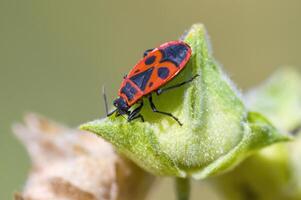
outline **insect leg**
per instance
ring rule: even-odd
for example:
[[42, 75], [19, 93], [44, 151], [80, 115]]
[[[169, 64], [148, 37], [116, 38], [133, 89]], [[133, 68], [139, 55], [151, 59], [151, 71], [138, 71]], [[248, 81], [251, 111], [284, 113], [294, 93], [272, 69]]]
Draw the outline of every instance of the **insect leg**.
[[190, 79], [178, 84], [165, 88], [158, 89], [156, 92], [157, 95], [159, 95], [163, 93], [172, 89], [174, 89], [184, 85], [191, 82], [197, 77], [199, 76], [198, 74], [194, 76], [190, 78]]
[[108, 113], [107, 114], [106, 116], [108, 117], [115, 113], [117, 110], [118, 109], [114, 109], [114, 110]]
[[153, 47], [152, 49], [148, 49], [143, 53], [143, 57], [147, 56], [149, 52], [153, 51]]
[[142, 122], [144, 122], [144, 118], [141, 114], [137, 114], [139, 115], [133, 116], [129, 121], [128, 119], [129, 122], [134, 120], [138, 118], [140, 118]]
[[142, 122], [144, 122], [144, 118], [140, 113], [141, 110], [143, 106], [143, 101], [141, 101], [140, 105], [131, 112], [128, 117], [128, 122], [129, 122], [135, 119], [140, 118]]
[[179, 119], [174, 116], [170, 113], [159, 111], [157, 109], [153, 102], [151, 94], [148, 98], [148, 100], [149, 100], [152, 111], [158, 113], [172, 117], [175, 121], [177, 121], [180, 126], [184, 125], [179, 121]]

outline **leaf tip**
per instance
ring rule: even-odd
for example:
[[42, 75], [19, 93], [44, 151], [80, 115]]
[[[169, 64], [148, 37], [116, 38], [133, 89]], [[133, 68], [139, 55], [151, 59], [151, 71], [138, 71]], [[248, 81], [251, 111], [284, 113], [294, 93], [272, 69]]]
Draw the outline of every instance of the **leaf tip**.
[[87, 131], [95, 133], [95, 129], [98, 127], [96, 126], [102, 122], [100, 121], [104, 121], [102, 120], [95, 120], [93, 121], [87, 122], [83, 124], [81, 124], [78, 128], [81, 130]]

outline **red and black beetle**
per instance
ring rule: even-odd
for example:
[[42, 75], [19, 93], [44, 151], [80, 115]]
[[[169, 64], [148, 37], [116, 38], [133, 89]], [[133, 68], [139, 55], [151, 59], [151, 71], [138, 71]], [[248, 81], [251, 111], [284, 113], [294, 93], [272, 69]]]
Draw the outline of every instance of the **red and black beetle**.
[[[140, 112], [143, 106], [143, 97], [147, 97], [153, 112], [163, 114], [171, 117], [181, 125], [183, 124], [174, 116], [170, 113], [159, 111], [154, 104], [151, 95], [154, 92], [159, 95], [166, 91], [176, 88], [190, 82], [199, 75], [196, 75], [188, 80], [166, 88], [160, 88], [171, 80], [185, 67], [191, 56], [191, 49], [189, 45], [182, 41], [172, 41], [163, 44], [156, 48], [145, 51], [144, 58], [140, 60], [124, 78], [118, 93], [118, 98], [114, 100], [113, 105], [117, 108], [110, 113], [106, 112], [108, 117], [114, 113], [118, 116], [123, 114], [128, 116], [127, 120], [130, 121], [139, 118], [144, 122], [144, 119]], [[138, 107], [131, 111], [130, 108], [137, 103], [141, 103]]]

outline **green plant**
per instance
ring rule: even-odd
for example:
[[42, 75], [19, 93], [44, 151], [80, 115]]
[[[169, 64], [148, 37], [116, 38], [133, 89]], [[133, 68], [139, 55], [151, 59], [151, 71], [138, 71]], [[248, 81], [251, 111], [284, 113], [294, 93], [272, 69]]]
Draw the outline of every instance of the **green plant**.
[[[196, 24], [181, 38], [192, 47], [192, 56], [187, 66], [170, 84], [180, 82], [196, 74], [200, 75], [197, 79], [187, 86], [163, 95], [154, 99], [159, 108], [172, 112], [181, 119], [184, 124], [181, 128], [176, 122], [166, 117], [153, 114], [147, 105], [142, 112], [147, 122], [134, 121], [129, 124], [124, 118], [113, 116], [81, 125], [81, 129], [90, 131], [100, 136], [114, 145], [119, 152], [123, 154], [150, 173], [160, 176], [176, 176], [179, 199], [188, 199], [189, 193], [189, 180], [183, 180], [188, 178], [203, 179], [226, 173], [248, 157], [262, 149], [275, 143], [291, 140], [290, 136], [278, 126], [273, 125], [261, 112], [261, 107], [246, 106], [240, 94], [215, 61], [212, 54], [204, 25]], [[301, 121], [300, 118], [295, 118], [296, 123]]]
[[245, 98], [250, 109], [264, 113], [277, 127], [280, 131], [292, 133], [295, 137], [294, 141], [287, 143], [281, 143], [270, 146], [257, 152], [243, 162], [236, 168], [232, 171], [219, 177], [212, 179], [214, 187], [218, 189], [226, 199], [236, 200], [245, 199], [260, 199], [264, 200], [285, 199], [301, 199], [301, 159], [300, 161], [301, 150], [300, 146], [301, 140], [301, 77], [297, 70], [290, 67], [285, 67], [276, 71], [266, 82], [246, 93]]

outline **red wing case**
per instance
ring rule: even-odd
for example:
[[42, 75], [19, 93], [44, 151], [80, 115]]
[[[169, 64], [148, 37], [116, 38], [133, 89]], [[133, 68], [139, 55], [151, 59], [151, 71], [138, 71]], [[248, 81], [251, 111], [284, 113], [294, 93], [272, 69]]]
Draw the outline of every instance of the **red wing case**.
[[184, 68], [188, 61], [191, 55], [191, 48], [185, 43], [181, 41], [171, 41], [173, 42], [168, 42], [156, 48], [136, 64], [123, 81], [120, 88], [118, 95], [126, 100], [129, 106], [130, 106], [137, 102], [141, 98], [146, 95], [156, 90], [167, 83], [172, 79]]

